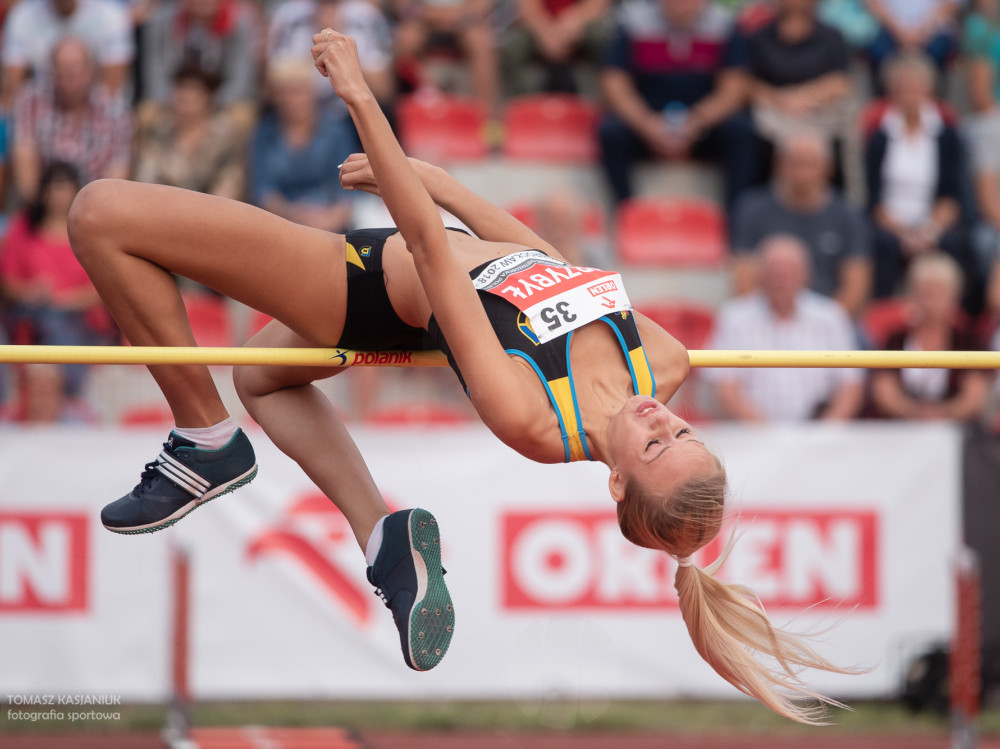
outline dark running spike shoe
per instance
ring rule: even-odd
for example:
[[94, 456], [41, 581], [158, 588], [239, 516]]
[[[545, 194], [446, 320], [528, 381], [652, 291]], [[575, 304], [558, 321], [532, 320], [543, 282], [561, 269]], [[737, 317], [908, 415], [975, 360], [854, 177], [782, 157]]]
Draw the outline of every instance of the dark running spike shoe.
[[234, 490], [248, 483], [256, 476], [257, 470], [254, 451], [248, 439], [240, 428], [225, 446], [217, 450], [205, 450], [172, 432], [157, 459], [146, 465], [138, 484], [129, 494], [106, 506], [101, 513], [102, 523], [108, 530], [123, 534], [151, 533], [170, 526], [199, 506], [220, 495]]
[[441, 562], [439, 525], [431, 513], [420, 508], [393, 513], [385, 518], [383, 529], [383, 539], [374, 564], [367, 569], [368, 578], [391, 612], [400, 636], [401, 647], [406, 664], [414, 670], [423, 671], [435, 668], [447, 652], [454, 630], [455, 614], [450, 595], [445, 584]]

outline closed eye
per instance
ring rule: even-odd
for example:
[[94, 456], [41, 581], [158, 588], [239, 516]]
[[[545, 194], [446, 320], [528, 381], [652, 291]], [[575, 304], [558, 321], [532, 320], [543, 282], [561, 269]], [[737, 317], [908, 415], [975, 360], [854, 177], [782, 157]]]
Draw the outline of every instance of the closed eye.
[[653, 439], [648, 442], [645, 448], [646, 452], [652, 445], [656, 444], [660, 444], [660, 439]]
[[681, 435], [688, 434], [688, 435], [693, 434], [693, 431], [689, 428], [684, 428], [677, 432], [676, 437], [680, 437]]

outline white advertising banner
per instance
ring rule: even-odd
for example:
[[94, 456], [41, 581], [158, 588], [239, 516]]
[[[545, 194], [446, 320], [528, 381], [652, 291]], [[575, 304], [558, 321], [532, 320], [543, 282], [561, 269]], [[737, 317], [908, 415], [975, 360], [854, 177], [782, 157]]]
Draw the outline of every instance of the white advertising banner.
[[[145, 431], [3, 430], [0, 438], [0, 693], [109, 692], [131, 699], [159, 699], [169, 694], [171, 544], [187, 548], [191, 559], [191, 684], [195, 698], [355, 698], [731, 697], [737, 694], [695, 654], [677, 607], [671, 558], [627, 543], [618, 531], [603, 465], [538, 465], [521, 458], [479, 427], [437, 430], [352, 429], [390, 508], [427, 507], [441, 522], [444, 566], [457, 610], [456, 635], [448, 655], [435, 671], [415, 674], [404, 666], [391, 616], [365, 579], [365, 563], [346, 522], [291, 461], [253, 432], [261, 473], [251, 485], [211, 502], [171, 529], [150, 536], [116, 536], [100, 527], [99, 507], [130, 489], [142, 464], [156, 455], [162, 436]], [[705, 436], [727, 465], [732, 489], [731, 512], [742, 534], [720, 576], [754, 588], [774, 621], [811, 631], [840, 622], [819, 638], [818, 650], [840, 664], [874, 666], [869, 674], [849, 677], [813, 674], [808, 679], [820, 690], [846, 697], [884, 696], [898, 688], [904, 663], [923, 647], [949, 637], [953, 609], [950, 564], [959, 541], [960, 434], [948, 425], [865, 424], [833, 427], [711, 427]], [[704, 565], [721, 549], [721, 538], [695, 558]]]

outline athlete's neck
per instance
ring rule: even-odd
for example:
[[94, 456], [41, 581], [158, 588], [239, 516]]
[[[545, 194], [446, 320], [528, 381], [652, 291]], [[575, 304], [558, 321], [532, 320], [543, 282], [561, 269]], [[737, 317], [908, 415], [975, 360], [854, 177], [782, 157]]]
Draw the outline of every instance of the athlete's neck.
[[623, 390], [622, 383], [612, 382], [610, 378], [593, 380], [587, 394], [581, 394], [581, 414], [586, 431], [586, 437], [593, 460], [602, 462], [611, 467], [608, 449], [608, 427], [613, 417], [621, 411], [627, 398], [632, 395], [630, 383]]

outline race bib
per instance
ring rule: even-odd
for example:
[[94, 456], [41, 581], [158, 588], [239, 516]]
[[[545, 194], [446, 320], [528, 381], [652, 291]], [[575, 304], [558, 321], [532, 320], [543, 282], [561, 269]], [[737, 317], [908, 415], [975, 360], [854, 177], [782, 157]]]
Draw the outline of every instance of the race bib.
[[575, 267], [551, 258], [538, 250], [528, 250], [498, 259], [489, 264], [473, 281], [476, 289], [494, 294], [515, 305], [527, 318], [539, 342], [547, 342], [608, 314], [632, 309], [624, 288], [620, 274], [593, 268]]

